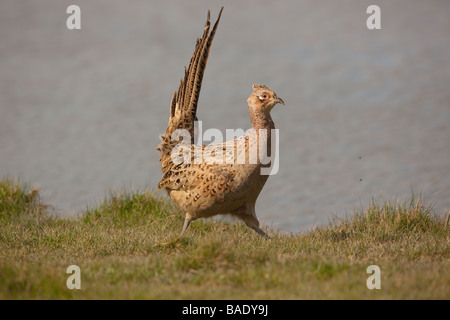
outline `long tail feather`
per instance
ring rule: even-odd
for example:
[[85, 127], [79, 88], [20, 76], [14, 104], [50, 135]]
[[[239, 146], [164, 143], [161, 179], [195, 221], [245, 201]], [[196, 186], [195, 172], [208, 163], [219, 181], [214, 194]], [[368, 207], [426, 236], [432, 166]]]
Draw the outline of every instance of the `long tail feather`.
[[223, 6], [213, 27], [210, 33], [210, 12], [208, 11], [207, 19], [204, 27], [204, 31], [201, 38], [197, 39], [194, 51], [188, 67], [185, 71], [184, 77], [181, 81], [178, 89], [174, 95], [171, 106], [171, 117], [169, 121], [169, 125], [166, 132], [166, 136], [171, 135], [174, 130], [180, 128], [187, 129], [191, 134], [192, 139], [191, 143], [193, 143], [193, 136], [194, 122], [196, 118], [198, 100], [200, 93], [202, 81], [209, 55], [211, 47], [223, 9]]
[[168, 126], [164, 135], [161, 136], [161, 142], [157, 148], [161, 153], [161, 157], [160, 161], [162, 166], [162, 173], [167, 172], [171, 167], [171, 161], [166, 161], [170, 156], [170, 152], [178, 142], [170, 140], [172, 133], [177, 129], [185, 129], [189, 131], [191, 136], [191, 144], [194, 143], [194, 128], [197, 117], [197, 108], [201, 87], [202, 81], [212, 44], [221, 16], [223, 10], [223, 6], [220, 11], [217, 19], [212, 29], [210, 27], [210, 10], [208, 13], [202, 36], [196, 40], [196, 45], [188, 67], [185, 70], [184, 77], [180, 80], [180, 84], [177, 91], [173, 94], [170, 107], [170, 116]]

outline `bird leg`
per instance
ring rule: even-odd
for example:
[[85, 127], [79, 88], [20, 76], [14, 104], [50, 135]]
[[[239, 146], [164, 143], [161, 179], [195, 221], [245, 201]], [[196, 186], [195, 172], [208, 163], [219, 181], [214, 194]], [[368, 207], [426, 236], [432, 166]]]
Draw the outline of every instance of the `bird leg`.
[[192, 220], [189, 216], [186, 216], [183, 227], [181, 234], [182, 237], [185, 233], [189, 225]]
[[[242, 213], [238, 215], [245, 223], [248, 227], [252, 229], [260, 235], [266, 238], [266, 239], [270, 239], [270, 238], [259, 226], [259, 222], [256, 217], [254, 213], [254, 206], [250, 208], [250, 212], [253, 214], [247, 214], [246, 210], [244, 214], [242, 214]], [[237, 212], [234, 213], [238, 213], [238, 210]]]
[[263, 230], [258, 227], [254, 226], [250, 226], [251, 230], [252, 229], [260, 235], [264, 237], [269, 240], [271, 239]]

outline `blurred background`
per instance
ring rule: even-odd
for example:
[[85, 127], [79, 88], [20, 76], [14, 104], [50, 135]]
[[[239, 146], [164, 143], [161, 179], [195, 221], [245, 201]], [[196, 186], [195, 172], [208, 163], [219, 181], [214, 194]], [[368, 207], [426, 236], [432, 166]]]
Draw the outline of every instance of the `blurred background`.
[[[295, 1], [209, 1], [81, 0], [62, 1], [0, 0], [0, 176], [17, 178], [40, 187], [44, 201], [53, 205], [60, 215], [69, 216], [95, 205], [113, 189], [155, 189], [161, 175], [156, 146], [167, 125], [170, 101], [194, 49], [195, 39], [201, 35], [208, 8], [214, 21], [221, 6], [225, 7], [206, 70], [200, 99], [198, 116], [203, 122], [203, 129], [250, 128], [246, 101], [253, 82], [266, 84], [285, 100], [286, 106], [277, 106], [271, 113], [280, 134], [280, 171], [269, 179], [257, 203], [257, 214], [263, 225], [294, 233], [326, 222], [335, 216], [344, 217], [378, 197], [407, 199], [420, 189], [440, 213], [450, 210], [450, 1], [442, 0], [363, 1], [359, 0]], [[81, 7], [81, 30], [68, 30], [66, 9], [72, 3]], [[366, 9], [372, 3], [381, 7], [381, 30], [368, 30]]]

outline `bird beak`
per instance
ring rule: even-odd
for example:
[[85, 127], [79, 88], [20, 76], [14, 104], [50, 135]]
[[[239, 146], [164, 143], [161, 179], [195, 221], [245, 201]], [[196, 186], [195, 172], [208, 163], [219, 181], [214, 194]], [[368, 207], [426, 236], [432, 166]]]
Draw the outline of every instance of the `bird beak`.
[[281, 104], [285, 105], [284, 101], [280, 98], [277, 97], [275, 100], [276, 102]]

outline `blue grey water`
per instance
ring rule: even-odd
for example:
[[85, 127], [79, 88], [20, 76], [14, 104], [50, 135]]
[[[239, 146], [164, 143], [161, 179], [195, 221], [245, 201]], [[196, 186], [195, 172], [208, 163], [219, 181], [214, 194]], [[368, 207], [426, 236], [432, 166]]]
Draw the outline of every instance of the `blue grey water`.
[[[250, 128], [246, 102], [252, 83], [263, 83], [272, 88], [287, 104], [274, 108], [272, 115], [280, 134], [280, 170], [269, 179], [257, 203], [257, 214], [263, 225], [294, 232], [326, 223], [335, 216], [342, 217], [367, 204], [375, 197], [408, 199], [412, 192], [421, 190], [439, 212], [448, 213], [450, 205], [450, 1], [429, 0], [369, 1], [354, 0], [292, 1], [245, 1], [224, 2], [225, 7], [209, 60], [200, 97], [198, 117], [203, 121], [203, 129]], [[156, 147], [167, 123], [169, 103], [193, 51], [195, 39], [201, 34], [208, 7], [214, 20], [223, 2], [218, 1], [144, 1], [94, 0], [60, 1], [2, 0], [0, 7], [0, 175], [19, 178], [40, 187], [44, 201], [52, 204], [61, 215], [76, 214], [102, 200], [111, 190], [155, 188], [161, 176]], [[372, 3], [381, 7], [381, 31], [366, 28], [367, 8]], [[68, 30], [66, 8], [71, 3], [81, 7], [81, 30]]]

